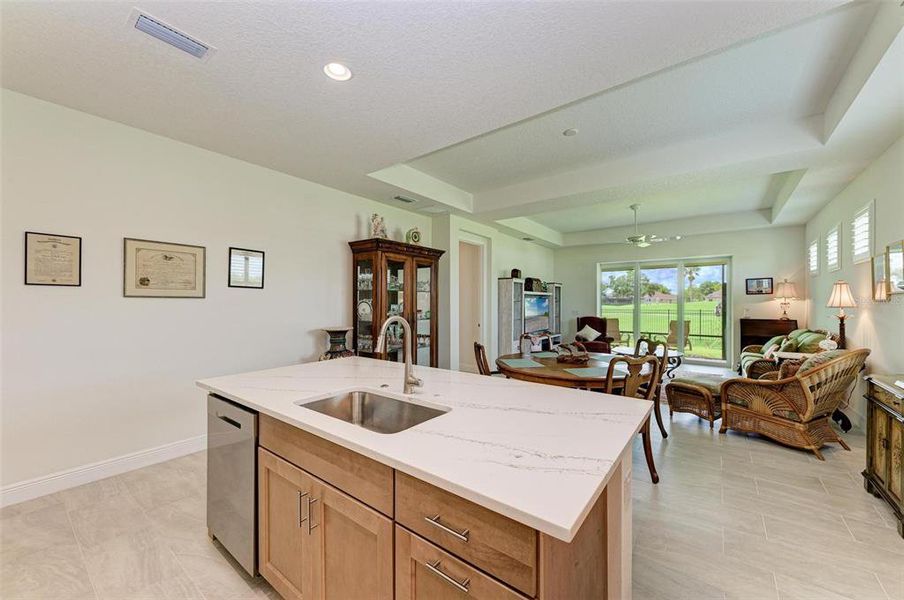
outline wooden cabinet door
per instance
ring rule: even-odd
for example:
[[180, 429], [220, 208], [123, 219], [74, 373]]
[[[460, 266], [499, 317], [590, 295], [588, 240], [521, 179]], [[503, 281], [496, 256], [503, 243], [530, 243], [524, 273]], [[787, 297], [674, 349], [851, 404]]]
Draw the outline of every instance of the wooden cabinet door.
[[309, 536], [307, 532], [307, 502], [312, 490], [312, 478], [296, 467], [260, 447], [258, 451], [259, 466], [259, 572], [286, 600], [307, 600], [310, 596], [310, 563], [308, 557], [310, 550]]
[[883, 410], [873, 406], [871, 409], [871, 421], [872, 433], [870, 441], [871, 447], [871, 455], [872, 459], [871, 470], [874, 476], [884, 487], [887, 486], [888, 476], [888, 453], [889, 417]]
[[396, 525], [396, 600], [464, 600], [470, 598], [476, 600], [527, 600], [525, 597], [494, 579], [400, 526]]
[[889, 453], [888, 457], [889, 465], [888, 490], [893, 497], [900, 505], [904, 500], [904, 422], [897, 420], [899, 419], [889, 417]]
[[350, 599], [393, 600], [393, 536], [392, 521], [369, 507], [320, 480], [315, 480], [310, 500], [310, 521], [306, 524], [309, 529], [311, 543], [310, 556], [312, 567], [312, 598], [319, 600], [345, 600]]

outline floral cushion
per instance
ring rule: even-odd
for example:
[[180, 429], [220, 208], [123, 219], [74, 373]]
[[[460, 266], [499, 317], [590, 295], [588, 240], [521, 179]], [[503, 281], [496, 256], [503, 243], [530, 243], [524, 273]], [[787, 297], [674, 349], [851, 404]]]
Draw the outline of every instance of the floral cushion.
[[820, 351], [819, 343], [827, 337], [825, 332], [806, 329], [797, 329], [788, 334], [788, 339], [792, 339], [796, 341], [798, 346], [797, 351], [804, 353], [815, 353]]
[[830, 351], [820, 352], [805, 360], [801, 365], [797, 373], [799, 375], [804, 375], [808, 372], [835, 359], [845, 355], [849, 351], [840, 349]]
[[790, 338], [784, 341], [780, 347], [779, 351], [784, 352], [797, 352], [799, 345], [797, 340]]

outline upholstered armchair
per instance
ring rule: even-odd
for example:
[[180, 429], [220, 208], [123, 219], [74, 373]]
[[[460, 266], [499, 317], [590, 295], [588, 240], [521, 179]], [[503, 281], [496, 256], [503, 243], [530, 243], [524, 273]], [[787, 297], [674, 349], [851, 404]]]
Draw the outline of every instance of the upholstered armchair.
[[587, 325], [601, 334], [591, 340], [579, 335], [575, 335], [575, 341], [582, 343], [588, 352], [607, 353], [611, 352], [611, 343], [614, 339], [607, 334], [606, 319], [593, 316], [577, 317], [577, 331], [579, 332]]
[[846, 392], [855, 381], [870, 351], [862, 350], [837, 350], [822, 352], [804, 361], [793, 375], [782, 377], [782, 372], [764, 374], [761, 379], [739, 378], [725, 380], [720, 389], [722, 422], [720, 434], [729, 429], [760, 434], [791, 446], [812, 451], [820, 460], [824, 460], [820, 448], [826, 443], [836, 442], [846, 449], [851, 450], [831, 427], [828, 421], [832, 414], [846, 399]]

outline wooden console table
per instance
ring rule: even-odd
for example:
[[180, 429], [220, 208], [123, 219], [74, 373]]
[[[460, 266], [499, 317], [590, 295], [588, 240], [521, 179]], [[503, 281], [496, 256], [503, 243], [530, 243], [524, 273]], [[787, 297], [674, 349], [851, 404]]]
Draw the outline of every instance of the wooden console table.
[[886, 501], [891, 507], [898, 521], [897, 529], [900, 535], [904, 538], [904, 389], [895, 385], [895, 381], [904, 380], [904, 374], [897, 375], [869, 375], [865, 378], [868, 383], [867, 400], [867, 465], [863, 473], [865, 489], [873, 495]]

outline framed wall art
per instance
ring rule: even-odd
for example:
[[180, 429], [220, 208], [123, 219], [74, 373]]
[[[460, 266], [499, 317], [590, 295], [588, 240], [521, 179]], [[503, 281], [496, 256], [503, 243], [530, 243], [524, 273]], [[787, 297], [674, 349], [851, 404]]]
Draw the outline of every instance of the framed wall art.
[[206, 247], [198, 246], [129, 238], [124, 238], [124, 278], [123, 293], [125, 297], [192, 298], [204, 298], [206, 287]]
[[874, 301], [881, 302], [889, 301], [888, 294], [888, 276], [886, 254], [882, 253], [871, 258], [872, 274], [872, 297]]
[[893, 243], [887, 246], [885, 253], [887, 265], [888, 281], [888, 294], [904, 294], [904, 240]]
[[745, 280], [746, 286], [746, 295], [773, 295], [773, 277], [768, 277], [766, 278], [748, 278]]
[[68, 286], [81, 286], [81, 250], [82, 238], [78, 237], [34, 232], [25, 232], [25, 255], [24, 284], [29, 285]]
[[241, 248], [229, 247], [229, 258], [228, 287], [263, 289], [264, 285], [264, 264], [265, 252]]

